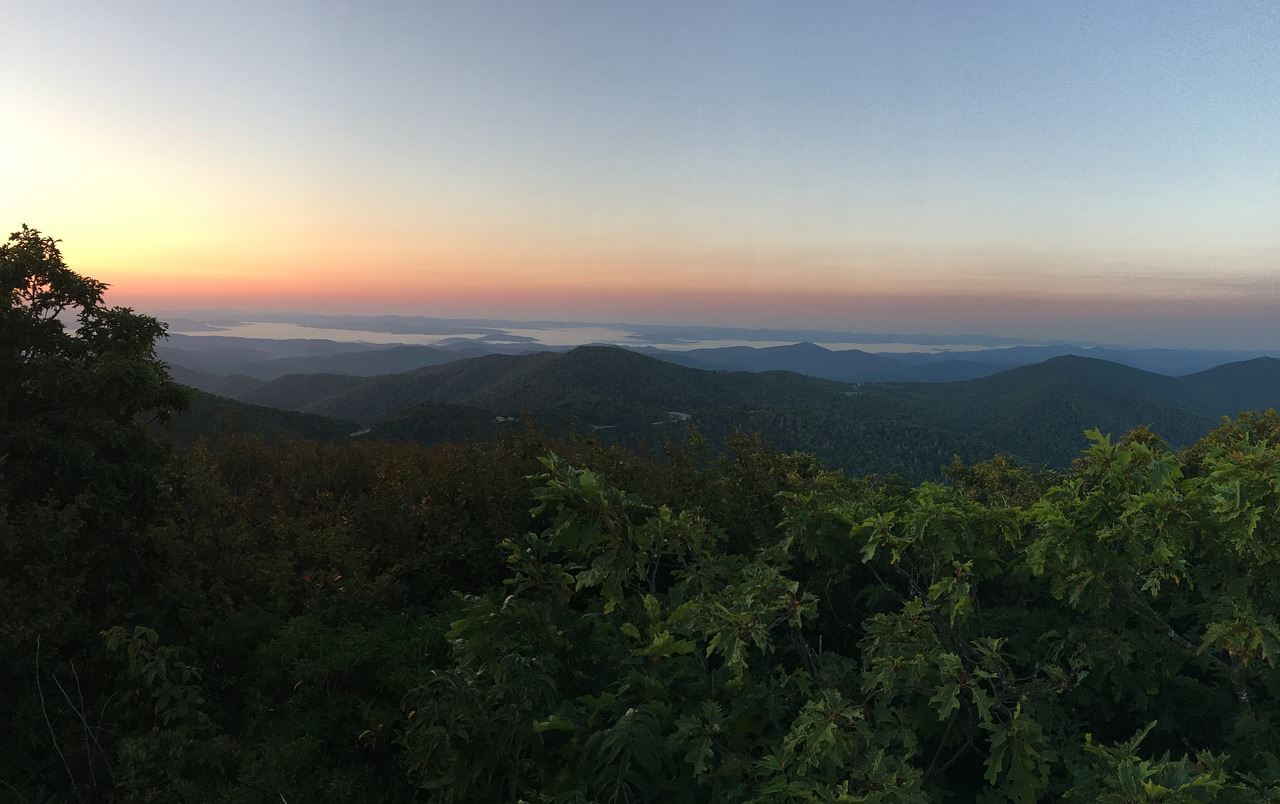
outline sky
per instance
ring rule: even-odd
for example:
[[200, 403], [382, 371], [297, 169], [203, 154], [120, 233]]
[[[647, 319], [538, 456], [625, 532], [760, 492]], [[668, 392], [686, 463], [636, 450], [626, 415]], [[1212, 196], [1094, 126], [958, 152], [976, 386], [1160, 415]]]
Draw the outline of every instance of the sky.
[[59, 239], [71, 268], [109, 283], [108, 301], [141, 309], [218, 308], [908, 332], [960, 332], [1157, 346], [1280, 348], [1280, 5], [1271, 0], [1018, 2], [558, 2], [338, 2], [332, 0], [193, 3], [0, 0], [5, 22], [0, 32], [0, 228], [27, 224]]

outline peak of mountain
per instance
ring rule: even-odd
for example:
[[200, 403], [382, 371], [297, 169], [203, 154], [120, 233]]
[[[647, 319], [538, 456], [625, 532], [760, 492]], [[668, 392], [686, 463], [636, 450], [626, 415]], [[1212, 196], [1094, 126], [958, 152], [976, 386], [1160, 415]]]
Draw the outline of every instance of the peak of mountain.
[[1280, 361], [1270, 357], [1259, 357], [1248, 360], [1226, 364], [1177, 379], [1186, 395], [1205, 409], [1221, 411], [1221, 415], [1233, 415], [1243, 410], [1280, 408]]
[[[683, 333], [690, 338], [731, 337], [758, 338], [767, 334], [774, 341], [796, 338], [797, 342], [774, 346], [703, 347], [678, 351], [662, 350], [652, 345], [627, 348], [680, 365], [728, 371], [791, 371], [844, 382], [947, 382], [986, 376], [1011, 367], [1039, 363], [1054, 356], [1073, 355], [1102, 359], [1171, 376], [1183, 376], [1233, 361], [1245, 361], [1265, 353], [1182, 349], [1134, 349], [1067, 344], [1014, 345], [1008, 338], [900, 336], [905, 342], [944, 347], [942, 351], [873, 353], [857, 349], [834, 349], [819, 345], [818, 334], [833, 338], [837, 333], [697, 329]], [[209, 375], [243, 375], [268, 381], [292, 373], [387, 375], [464, 358], [497, 353], [515, 355], [536, 351], [566, 352], [569, 348], [539, 344], [530, 337], [493, 329], [502, 322], [481, 322], [461, 328], [461, 322], [387, 321], [387, 332], [449, 334], [433, 345], [365, 343], [297, 338], [280, 340], [206, 333], [198, 335], [176, 333], [157, 347], [163, 360]], [[844, 333], [851, 343], [891, 343], [899, 336]], [[307, 326], [326, 323], [344, 328], [352, 322], [341, 319], [307, 320]], [[205, 380], [199, 387], [221, 394], [228, 386]], [[948, 344], [975, 344], [953, 348]]]
[[[729, 404], [750, 400], [749, 404], [775, 404], [785, 399], [795, 399], [839, 393], [841, 386], [821, 379], [797, 374], [770, 376], [745, 372], [706, 371], [678, 365], [614, 346], [587, 346], [574, 349], [538, 366], [537, 370], [520, 376], [517, 381], [491, 390], [503, 393], [508, 405], [521, 402], [530, 409], [571, 407], [575, 405], [598, 405], [605, 402], [644, 406], [655, 412], [666, 410]], [[491, 394], [476, 403], [496, 404], [500, 401]]]
[[809, 341], [803, 341], [794, 344], [765, 347], [761, 351], [800, 355], [798, 354], [827, 355], [832, 354], [834, 351]]
[[562, 358], [568, 362], [563, 365], [617, 366], [621, 365], [640, 366], [654, 363], [654, 358], [617, 346], [601, 344], [589, 344], [575, 347], [563, 353]]
[[1013, 368], [1010, 372], [1037, 373], [1051, 373], [1067, 376], [1090, 375], [1123, 376], [1165, 376], [1153, 372], [1123, 364], [1103, 357], [1072, 354], [1067, 354], [1051, 357], [1039, 363]]
[[[824, 379], [846, 382], [864, 382], [894, 379], [910, 369], [908, 365], [894, 358], [854, 349], [846, 350], [831, 350], [811, 342], [758, 348], [745, 346], [695, 349], [677, 353], [687, 360], [695, 360], [704, 365], [731, 371], [790, 371]], [[663, 359], [671, 359], [664, 355], [654, 355]]]
[[1040, 390], [1047, 384], [1097, 388], [1106, 386], [1115, 389], [1138, 389], [1145, 393], [1170, 394], [1176, 381], [1167, 376], [1098, 358], [1075, 355], [1060, 355], [1032, 365], [1020, 366], [989, 376], [967, 381], [959, 384], [979, 393], [996, 394], [1016, 389], [1027, 390]]
[[[485, 355], [372, 378], [334, 374], [292, 374], [240, 390], [240, 400], [348, 420], [375, 429], [370, 437], [435, 439], [491, 433], [528, 413], [538, 425], [556, 430], [590, 429], [613, 443], [631, 446], [656, 442], [691, 425], [713, 440], [723, 440], [736, 429], [757, 430], [782, 448], [812, 451], [830, 463], [851, 472], [900, 471], [917, 478], [932, 477], [954, 452], [974, 461], [999, 450], [1035, 463], [1063, 466], [1082, 448], [1082, 431], [1094, 427], [1118, 435], [1144, 424], [1174, 445], [1188, 443], [1212, 427], [1222, 415], [1280, 403], [1280, 361], [1261, 357], [1185, 377], [1171, 377], [1090, 356], [1058, 355], [1043, 362], [957, 382], [847, 383], [801, 374], [807, 357], [828, 361], [888, 361], [898, 376], [922, 368], [857, 351], [831, 351], [810, 342], [766, 349], [709, 350], [759, 359], [756, 371], [706, 370], [680, 365], [621, 347], [592, 345], [561, 351]], [[897, 452], [883, 441], [890, 436], [911, 441]]]
[[1267, 356], [1261, 356], [1251, 359], [1223, 364], [1203, 371], [1188, 375], [1183, 379], [1192, 380], [1216, 380], [1253, 379], [1280, 376], [1280, 359]]

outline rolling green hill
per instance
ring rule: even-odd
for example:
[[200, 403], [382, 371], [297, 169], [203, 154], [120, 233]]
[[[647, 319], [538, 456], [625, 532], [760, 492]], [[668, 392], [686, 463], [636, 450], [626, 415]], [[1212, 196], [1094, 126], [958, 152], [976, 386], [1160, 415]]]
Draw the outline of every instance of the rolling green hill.
[[452, 440], [484, 438], [494, 434], [505, 428], [523, 426], [518, 420], [495, 416], [489, 411], [475, 407], [424, 402], [398, 414], [393, 418], [375, 425], [369, 432], [370, 437], [396, 441], [413, 441], [425, 443], [433, 443]]
[[[361, 388], [369, 384], [369, 379], [351, 375], [329, 374], [292, 374], [262, 383], [234, 396], [239, 402], [323, 415], [335, 415], [324, 407], [325, 400], [351, 389]], [[347, 418], [359, 421], [358, 417], [336, 414], [340, 418]]]
[[785, 449], [811, 452], [829, 464], [855, 474], [893, 472], [917, 479], [934, 477], [954, 453], [971, 462], [1001, 452], [1037, 465], [1064, 466], [1079, 452], [1082, 430], [1095, 427], [1118, 436], [1143, 424], [1174, 445], [1189, 443], [1224, 416], [1280, 402], [1280, 361], [1262, 358], [1175, 378], [1093, 358], [1066, 356], [976, 379], [953, 382], [850, 384], [783, 371], [745, 372], [699, 370], [613, 347], [587, 346], [565, 352], [483, 356], [375, 378], [328, 374], [290, 375], [244, 390], [240, 400], [360, 423], [374, 437], [431, 441], [488, 434], [505, 425], [501, 418], [531, 416], [535, 423], [561, 433], [575, 429], [627, 447], [654, 446], [693, 427], [717, 443], [738, 429], [759, 432], [768, 441]]
[[372, 425], [423, 401], [476, 406], [508, 415], [524, 411], [565, 412], [594, 419], [628, 411], [665, 419], [667, 411], [714, 406], [804, 404], [838, 398], [848, 390], [848, 385], [785, 372], [760, 373], [704, 371], [671, 364], [613, 347], [585, 346], [563, 353], [541, 352], [517, 356], [490, 355], [383, 377], [362, 378], [343, 375], [291, 375], [269, 382], [238, 398], [245, 401], [346, 418]]
[[263, 384], [264, 380], [241, 374], [222, 375], [203, 372], [180, 365], [168, 365], [169, 375], [182, 384], [218, 396], [232, 398], [239, 398]]
[[328, 417], [244, 403], [193, 389], [189, 409], [174, 417], [168, 424], [159, 425], [176, 443], [188, 445], [202, 438], [214, 438], [229, 432], [249, 433], [273, 438], [330, 441], [345, 439], [360, 429], [358, 424]]
[[1064, 356], [979, 379], [950, 383], [906, 384], [887, 386], [918, 401], [928, 422], [944, 430], [961, 433], [995, 444], [1001, 451], [1040, 465], [1063, 466], [1077, 454], [1083, 431], [1092, 427], [1119, 435], [1143, 424], [1173, 444], [1188, 444], [1217, 422], [1221, 415], [1237, 411], [1197, 405], [1174, 378], [1091, 358]]
[[1245, 410], [1280, 407], [1280, 360], [1268, 357], [1259, 357], [1251, 360], [1227, 364], [1176, 379], [1185, 396], [1203, 409], [1217, 411], [1230, 415]]

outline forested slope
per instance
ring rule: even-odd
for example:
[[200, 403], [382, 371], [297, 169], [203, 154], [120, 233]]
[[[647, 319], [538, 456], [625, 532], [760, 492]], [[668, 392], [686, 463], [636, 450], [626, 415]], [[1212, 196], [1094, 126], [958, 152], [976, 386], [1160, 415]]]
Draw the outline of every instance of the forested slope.
[[922, 416], [939, 428], [990, 441], [1006, 454], [1016, 455], [1033, 463], [1061, 467], [1078, 451], [1080, 433], [1094, 426], [1104, 432], [1122, 433], [1138, 426], [1150, 426], [1174, 444], [1186, 444], [1200, 436], [1224, 415], [1239, 412], [1225, 393], [1216, 410], [1212, 404], [1200, 405], [1176, 379], [1092, 358], [1065, 356], [970, 381], [893, 386], [918, 401], [925, 410]]
[[186, 408], [157, 430], [183, 445], [189, 446], [201, 439], [215, 439], [230, 433], [250, 433], [275, 439], [285, 438], [329, 441], [349, 438], [361, 428], [356, 423], [322, 416], [244, 403], [193, 390]]
[[1178, 379], [1178, 384], [1188, 398], [1202, 409], [1207, 411], [1226, 410], [1230, 416], [1240, 411], [1280, 407], [1280, 359], [1263, 357], [1236, 363], [1231, 363]]
[[[1255, 802], [1280, 799], [1280, 418], [1272, 411], [1239, 415], [1178, 450], [1145, 428], [1114, 439], [1092, 430], [1068, 470], [1037, 472], [1003, 457], [949, 466], [946, 484], [850, 476], [738, 433], [718, 452], [697, 436], [654, 455], [518, 427], [471, 441], [439, 444], [283, 439], [225, 432], [180, 451], [153, 430], [191, 401], [154, 354], [160, 322], [103, 303], [103, 286], [68, 270], [53, 240], [26, 228], [0, 247], [0, 339], [0, 590], [0, 789], [19, 802], [585, 802]], [[1086, 379], [1091, 366], [1071, 362], [1037, 376], [1054, 395], [1059, 371]], [[1115, 375], [1120, 398], [1134, 398], [1146, 380]], [[607, 394], [608, 381], [581, 391]]]
[[[1226, 415], [1280, 404], [1280, 362], [1267, 358], [1223, 366], [1201, 374], [1174, 378], [1092, 358], [1065, 356], [977, 379], [957, 382], [848, 384], [786, 372], [710, 371], [681, 366], [611, 347], [581, 347], [567, 352], [485, 356], [388, 376], [290, 375], [241, 392], [240, 400], [354, 421], [372, 429], [369, 437], [440, 439], [468, 437], [492, 430], [500, 418], [531, 419], [557, 433], [594, 432], [610, 443], [651, 450], [692, 427], [719, 444], [736, 429], [760, 432], [769, 442], [789, 450], [805, 450], [852, 474], [896, 472], [912, 479], [936, 479], [952, 454], [973, 461], [1001, 452], [1035, 465], [1065, 467], [1076, 454], [1081, 433], [1092, 426], [1114, 434], [1147, 425], [1176, 445], [1188, 444]], [[486, 425], [477, 411], [487, 411], [495, 421]]]

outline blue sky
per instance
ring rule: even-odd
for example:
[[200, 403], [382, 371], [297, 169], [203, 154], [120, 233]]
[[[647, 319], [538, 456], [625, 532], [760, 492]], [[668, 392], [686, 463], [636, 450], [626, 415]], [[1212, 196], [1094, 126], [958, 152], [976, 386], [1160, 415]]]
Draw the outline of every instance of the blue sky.
[[1277, 346], [1280, 332], [1280, 7], [1272, 2], [888, 3], [73, 3], [31, 3], [7, 17], [0, 81], [11, 111], [0, 123], [0, 212], [12, 230], [26, 222], [62, 239], [72, 266], [111, 283], [121, 304], [292, 308], [314, 310], [918, 331], [941, 330], [1169, 345]]

